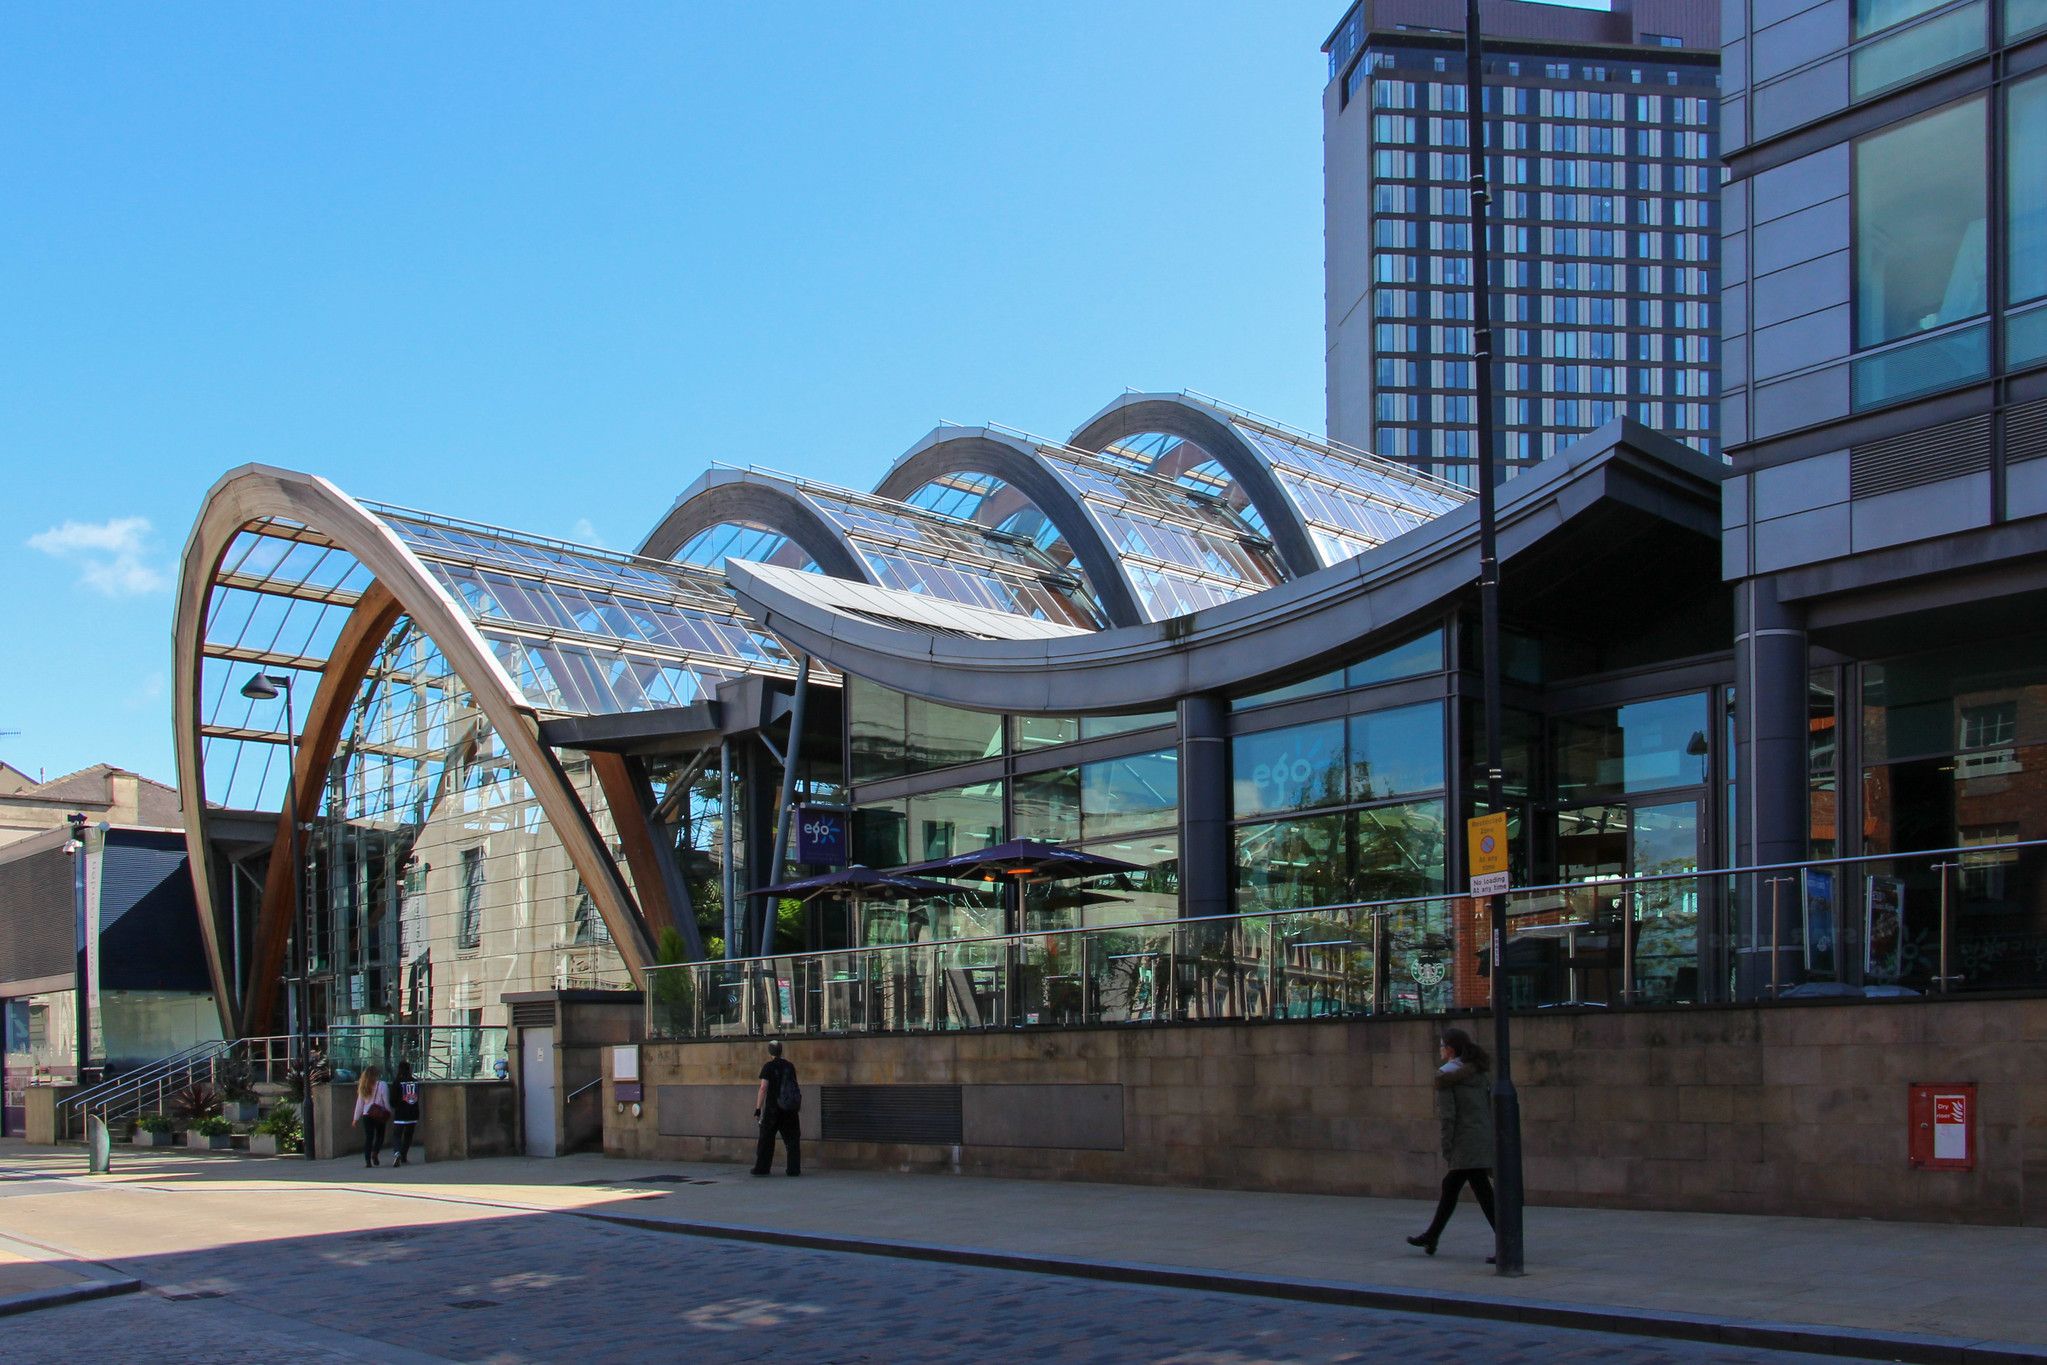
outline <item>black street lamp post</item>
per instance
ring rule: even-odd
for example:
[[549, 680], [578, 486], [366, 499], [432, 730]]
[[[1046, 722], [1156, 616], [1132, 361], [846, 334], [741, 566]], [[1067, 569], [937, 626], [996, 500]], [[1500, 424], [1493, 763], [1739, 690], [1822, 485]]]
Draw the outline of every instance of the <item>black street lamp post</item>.
[[[1487, 226], [1489, 198], [1484, 131], [1482, 47], [1479, 0], [1466, 0], [1466, 122], [1470, 176], [1469, 221], [1472, 286], [1480, 556], [1481, 650], [1488, 814], [1505, 810], [1500, 663], [1499, 578], [1496, 530], [1496, 476], [1493, 359]], [[1522, 1153], [1519, 1104], [1511, 1073], [1511, 1044], [1506, 965], [1506, 897], [1493, 894], [1491, 902], [1491, 1002], [1495, 1042], [1494, 1070], [1496, 1210], [1496, 1270], [1503, 1277], [1524, 1274]]]
[[300, 1115], [303, 1154], [309, 1161], [315, 1157], [312, 1064], [310, 1041], [310, 960], [309, 927], [303, 893], [304, 864], [301, 851], [299, 798], [296, 777], [296, 734], [292, 678], [288, 675], [257, 672], [241, 689], [241, 695], [252, 700], [271, 700], [283, 696], [288, 765], [287, 772], [286, 812], [289, 825], [289, 855], [291, 859], [293, 971], [295, 1023], [293, 1045], [301, 1080]]

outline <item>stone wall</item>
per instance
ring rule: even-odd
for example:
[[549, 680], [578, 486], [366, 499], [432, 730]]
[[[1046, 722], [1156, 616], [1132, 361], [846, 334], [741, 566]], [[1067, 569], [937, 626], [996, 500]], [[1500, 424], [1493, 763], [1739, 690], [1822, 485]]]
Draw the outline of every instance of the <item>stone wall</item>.
[[[2047, 1225], [2047, 1000], [1960, 999], [1746, 1006], [1517, 1015], [1515, 1071], [1523, 1107], [1529, 1201], [1544, 1204]], [[816, 1136], [827, 1091], [846, 1086], [956, 1087], [958, 1142], [807, 1140], [806, 1164], [1406, 1197], [1430, 1196], [1440, 1175], [1432, 1086], [1435, 1022], [1388, 1020], [786, 1040], [805, 1087], [805, 1132]], [[645, 1043], [642, 1114], [621, 1113], [605, 1083], [606, 1154], [656, 1159], [751, 1160], [750, 1108], [764, 1049], [757, 1043]], [[1971, 1172], [1919, 1171], [1908, 1167], [1907, 1089], [1912, 1082], [1977, 1084], [1979, 1159]], [[1102, 1087], [1121, 1099], [1121, 1145], [1103, 1146]], [[1491, 1028], [1483, 1018], [1465, 1023], [1484, 1042]]]
[[[515, 1154], [518, 1115], [516, 1090], [509, 1082], [426, 1082], [421, 1085], [421, 1119], [414, 1139], [425, 1160], [440, 1161]], [[355, 1093], [354, 1082], [337, 1082], [314, 1088], [316, 1156], [320, 1158], [359, 1157], [363, 1149], [363, 1130], [351, 1122]]]

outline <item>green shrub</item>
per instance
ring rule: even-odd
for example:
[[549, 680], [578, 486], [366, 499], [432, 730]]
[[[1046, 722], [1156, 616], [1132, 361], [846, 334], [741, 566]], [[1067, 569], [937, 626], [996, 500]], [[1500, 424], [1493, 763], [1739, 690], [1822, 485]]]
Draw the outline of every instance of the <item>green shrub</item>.
[[303, 1137], [298, 1107], [290, 1102], [280, 1102], [252, 1128], [252, 1132], [270, 1135], [277, 1138], [280, 1152], [296, 1152], [302, 1150]]
[[139, 1116], [135, 1122], [136, 1130], [154, 1133], [170, 1132], [173, 1127], [170, 1119], [160, 1113], [147, 1113]]
[[232, 1126], [226, 1119], [218, 1115], [208, 1115], [197, 1120], [192, 1126], [192, 1130], [202, 1136], [210, 1138], [227, 1135], [232, 1132]]
[[170, 1105], [173, 1115], [190, 1123], [194, 1123], [206, 1117], [218, 1115], [222, 1102], [221, 1093], [217, 1088], [206, 1082], [194, 1082], [177, 1091], [172, 1097]]
[[281, 1101], [254, 1125], [252, 1131], [282, 1136], [288, 1132], [295, 1133], [299, 1130], [300, 1122], [297, 1106], [289, 1101]]
[[257, 1097], [254, 1085], [254, 1071], [249, 1061], [241, 1057], [222, 1062], [215, 1072], [218, 1085], [227, 1101], [242, 1103], [253, 1102]]

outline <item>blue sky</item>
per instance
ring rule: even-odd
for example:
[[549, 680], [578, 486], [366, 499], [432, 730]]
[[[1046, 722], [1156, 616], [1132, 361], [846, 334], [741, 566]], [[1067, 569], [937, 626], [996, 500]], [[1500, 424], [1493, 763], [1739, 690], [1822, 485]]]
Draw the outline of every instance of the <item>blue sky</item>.
[[204, 490], [225, 470], [252, 459], [323, 473], [352, 493], [627, 548], [709, 462], [760, 463], [864, 487], [937, 422], [991, 420], [1062, 436], [1123, 388], [1196, 388], [1321, 429], [1320, 44], [1342, 4], [1030, 3], [841, 4], [9, 6], [0, 24], [0, 354], [0, 641], [0, 759], [51, 776], [98, 760], [174, 777], [168, 708], [174, 563]]

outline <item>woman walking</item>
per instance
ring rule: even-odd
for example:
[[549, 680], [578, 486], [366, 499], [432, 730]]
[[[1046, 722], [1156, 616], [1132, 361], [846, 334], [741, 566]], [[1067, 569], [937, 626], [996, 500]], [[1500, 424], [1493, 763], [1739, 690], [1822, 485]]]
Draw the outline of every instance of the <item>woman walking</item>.
[[389, 1088], [379, 1077], [378, 1067], [370, 1066], [364, 1068], [357, 1082], [353, 1122], [363, 1128], [365, 1166], [378, 1166], [387, 1123], [392, 1116]]
[[1461, 1188], [1468, 1182], [1489, 1224], [1495, 1221], [1490, 1175], [1494, 1158], [1494, 1129], [1488, 1054], [1463, 1030], [1449, 1027], [1441, 1033], [1441, 1065], [1434, 1078], [1442, 1154], [1448, 1168], [1442, 1182], [1440, 1199], [1433, 1220], [1425, 1232], [1406, 1240], [1433, 1257], [1441, 1234], [1455, 1210]]
[[420, 1085], [414, 1078], [410, 1062], [401, 1060], [395, 1072], [390, 1094], [391, 1120], [395, 1167], [406, 1165], [415, 1137], [420, 1114]]

